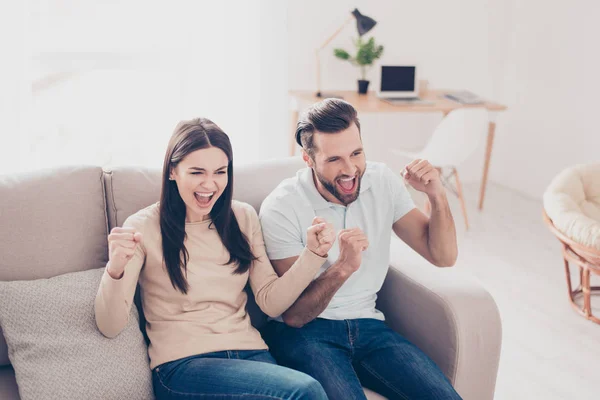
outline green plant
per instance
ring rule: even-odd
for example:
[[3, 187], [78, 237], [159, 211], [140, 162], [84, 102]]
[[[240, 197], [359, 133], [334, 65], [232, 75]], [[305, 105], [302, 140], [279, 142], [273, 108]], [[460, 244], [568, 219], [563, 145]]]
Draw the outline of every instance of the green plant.
[[373, 37], [365, 41], [359, 36], [354, 42], [357, 52], [355, 57], [352, 57], [346, 50], [338, 48], [334, 50], [334, 54], [337, 58], [348, 61], [354, 65], [358, 66], [361, 70], [361, 74], [362, 80], [366, 80], [366, 73], [368, 67], [372, 66], [373, 62], [382, 56], [384, 48], [380, 45], [376, 45], [375, 41]]

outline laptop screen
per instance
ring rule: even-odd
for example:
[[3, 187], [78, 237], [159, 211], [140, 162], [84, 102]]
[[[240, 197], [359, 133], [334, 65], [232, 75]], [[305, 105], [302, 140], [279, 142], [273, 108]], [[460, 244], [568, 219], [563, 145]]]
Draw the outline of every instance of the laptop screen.
[[415, 89], [415, 66], [381, 66], [381, 92], [389, 91], [400, 92], [406, 91], [407, 92], [413, 92]]

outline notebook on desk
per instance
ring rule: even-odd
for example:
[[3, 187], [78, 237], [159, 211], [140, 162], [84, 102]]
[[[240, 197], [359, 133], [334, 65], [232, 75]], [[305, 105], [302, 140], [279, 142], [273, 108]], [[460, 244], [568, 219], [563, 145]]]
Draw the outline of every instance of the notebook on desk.
[[468, 91], [457, 91], [453, 92], [448, 92], [442, 96], [446, 98], [458, 103], [468, 105], [472, 105], [481, 104], [484, 102], [481, 98], [474, 94]]
[[421, 105], [425, 106], [430, 105], [434, 105], [435, 103], [431, 101], [423, 99], [417, 97], [415, 98], [384, 98], [380, 99], [382, 100], [393, 105]]

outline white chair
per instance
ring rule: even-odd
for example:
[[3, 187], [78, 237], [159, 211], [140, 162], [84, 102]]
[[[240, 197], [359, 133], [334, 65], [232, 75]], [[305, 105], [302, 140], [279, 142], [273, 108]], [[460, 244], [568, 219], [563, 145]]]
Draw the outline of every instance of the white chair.
[[[466, 160], [477, 148], [486, 131], [489, 119], [486, 108], [462, 108], [451, 111], [441, 122], [437, 127], [429, 141], [423, 149], [417, 152], [411, 152], [400, 150], [392, 150], [392, 152], [412, 159], [425, 159], [438, 168], [442, 174], [444, 168], [450, 169], [450, 175], [441, 177], [445, 186], [457, 195], [460, 200], [466, 226], [469, 229], [466, 207], [462, 187], [456, 167]], [[449, 180], [454, 176], [457, 188], [453, 188]], [[425, 206], [429, 209], [428, 201]]]

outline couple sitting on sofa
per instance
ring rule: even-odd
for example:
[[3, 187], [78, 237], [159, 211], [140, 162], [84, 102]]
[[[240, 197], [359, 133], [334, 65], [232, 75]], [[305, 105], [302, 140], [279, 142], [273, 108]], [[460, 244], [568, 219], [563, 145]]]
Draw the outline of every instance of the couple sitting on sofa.
[[[424, 160], [416, 160], [406, 166], [404, 179], [417, 190], [426, 193], [433, 207], [430, 219], [416, 209], [400, 177], [380, 163], [366, 163], [356, 110], [343, 100], [328, 99], [314, 105], [298, 123], [296, 137], [308, 167], [280, 184], [263, 203], [259, 217], [250, 205], [232, 200], [233, 157], [229, 137], [212, 122], [203, 118], [180, 123], [170, 139], [164, 162], [160, 202], [131, 215], [121, 228], [114, 228], [109, 235], [109, 260], [96, 297], [95, 310], [98, 329], [107, 337], [115, 337], [126, 325], [138, 282], [147, 326], [154, 390], [158, 399], [200, 398], [299, 399], [365, 399], [363, 385], [391, 399], [456, 399], [460, 398], [439, 368], [422, 351], [385, 325], [383, 314], [375, 309], [376, 298], [387, 272], [391, 231], [436, 266], [453, 266], [457, 252], [454, 224], [437, 169]], [[261, 310], [273, 319], [260, 334], [251, 324], [246, 309], [246, 287], [248, 281]]]

